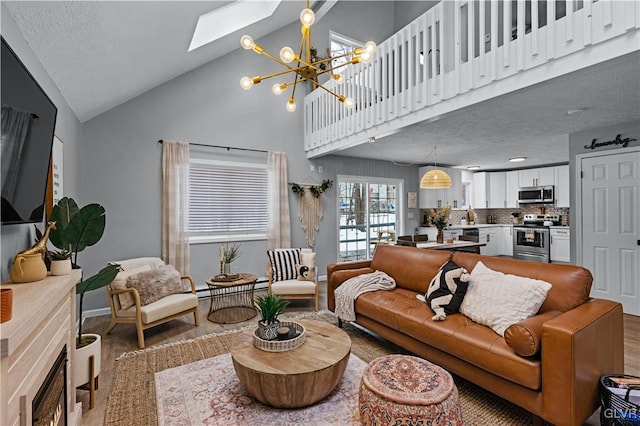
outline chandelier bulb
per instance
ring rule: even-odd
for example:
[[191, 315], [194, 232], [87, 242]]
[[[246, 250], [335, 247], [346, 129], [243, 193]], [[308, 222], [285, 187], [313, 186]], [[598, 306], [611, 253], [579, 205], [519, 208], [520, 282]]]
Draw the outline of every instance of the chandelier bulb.
[[377, 49], [377, 47], [376, 43], [372, 41], [368, 41], [364, 46], [364, 50], [372, 55], [374, 54]]
[[248, 35], [243, 35], [240, 41], [241, 45], [244, 49], [249, 50], [253, 49], [255, 45], [255, 43], [252, 37]]
[[296, 110], [296, 106], [295, 101], [293, 97], [291, 97], [286, 105], [286, 110], [289, 112], [293, 112]]
[[344, 77], [342, 74], [338, 73], [334, 74], [333, 73], [332, 77], [338, 86], [344, 83]]
[[373, 58], [373, 54], [370, 52], [365, 50], [360, 56], [360, 62], [365, 63], [367, 64], [371, 62]]
[[286, 89], [286, 85], [277, 83], [272, 86], [272, 92], [277, 95], [279, 95]]
[[344, 106], [349, 109], [353, 108], [354, 104], [354, 100], [351, 98], [346, 98], [343, 102]]
[[313, 24], [315, 20], [315, 16], [314, 12], [310, 9], [306, 8], [300, 13], [300, 20], [303, 26], [305, 27], [309, 27]]
[[280, 51], [280, 58], [284, 63], [288, 63], [292, 62], [295, 58], [296, 56], [294, 52], [290, 47], [286, 46], [287, 47], [283, 47]]
[[242, 77], [240, 81], [240, 84], [243, 89], [248, 90], [254, 85], [253, 81], [251, 78], [244, 76], [246, 77]]

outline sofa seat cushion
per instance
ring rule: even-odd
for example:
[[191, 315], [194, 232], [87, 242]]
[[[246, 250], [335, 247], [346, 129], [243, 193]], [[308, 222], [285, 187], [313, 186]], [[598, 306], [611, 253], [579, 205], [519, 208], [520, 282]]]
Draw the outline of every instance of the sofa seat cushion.
[[506, 343], [504, 338], [498, 335], [491, 328], [475, 323], [460, 313], [450, 315], [443, 321], [434, 321], [430, 318], [435, 314], [427, 305], [416, 298], [416, 292], [398, 288], [390, 291], [379, 291], [363, 294], [356, 301], [356, 315], [363, 315], [426, 344], [448, 353], [500, 377], [534, 390], [541, 390], [541, 364], [539, 358], [527, 358], [517, 355]]
[[315, 290], [316, 286], [315, 281], [306, 281], [295, 279], [290, 280], [272, 282], [271, 289], [272, 293], [280, 295], [304, 295], [315, 294]]
[[[143, 324], [148, 324], [153, 322], [198, 306], [198, 300], [197, 296], [191, 293], [185, 294], [173, 294], [147, 305], [141, 307], [141, 315]], [[121, 309], [117, 311], [117, 317], [128, 317], [135, 318], [136, 314], [135, 306], [125, 309]]]

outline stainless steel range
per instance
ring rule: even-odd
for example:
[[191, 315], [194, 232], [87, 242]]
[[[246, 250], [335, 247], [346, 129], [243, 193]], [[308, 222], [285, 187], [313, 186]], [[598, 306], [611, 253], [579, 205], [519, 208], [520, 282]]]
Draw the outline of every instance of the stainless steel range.
[[550, 262], [550, 250], [549, 225], [558, 225], [562, 222], [560, 215], [548, 215], [526, 214], [523, 221], [523, 225], [514, 226], [513, 239], [513, 258], [548, 263]]

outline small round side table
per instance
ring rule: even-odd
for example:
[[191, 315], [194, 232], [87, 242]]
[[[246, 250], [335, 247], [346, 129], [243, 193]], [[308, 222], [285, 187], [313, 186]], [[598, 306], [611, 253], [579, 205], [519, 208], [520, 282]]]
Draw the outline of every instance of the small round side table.
[[213, 276], [206, 280], [208, 286], [211, 294], [211, 303], [209, 313], [207, 317], [209, 321], [226, 324], [242, 322], [254, 318], [257, 314], [257, 310], [254, 304], [254, 290], [257, 279], [256, 275], [245, 273], [241, 273], [238, 279], [231, 281], [215, 281]]

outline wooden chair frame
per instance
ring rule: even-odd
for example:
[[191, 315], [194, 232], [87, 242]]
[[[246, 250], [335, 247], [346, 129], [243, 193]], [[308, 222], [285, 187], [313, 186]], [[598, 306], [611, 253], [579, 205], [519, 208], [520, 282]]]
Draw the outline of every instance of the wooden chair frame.
[[[199, 315], [198, 306], [180, 312], [147, 324], [142, 323], [142, 316], [140, 299], [138, 291], [134, 288], [130, 288], [121, 290], [115, 290], [111, 288], [111, 285], [107, 285], [107, 290], [112, 318], [107, 330], [108, 334], [119, 324], [135, 324], [137, 332], [138, 344], [140, 349], [145, 349], [144, 334], [144, 330], [151, 328], [157, 325], [162, 324], [182, 316], [193, 313], [195, 326], [199, 326]], [[114, 301], [113, 296], [126, 293], [131, 293], [135, 302], [136, 317], [122, 317], [117, 316], [117, 310]], [[182, 276], [180, 279], [189, 281], [191, 288], [191, 293], [196, 295], [195, 283], [191, 276]]]

